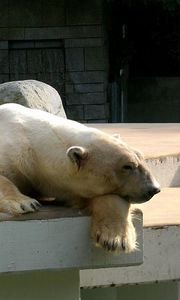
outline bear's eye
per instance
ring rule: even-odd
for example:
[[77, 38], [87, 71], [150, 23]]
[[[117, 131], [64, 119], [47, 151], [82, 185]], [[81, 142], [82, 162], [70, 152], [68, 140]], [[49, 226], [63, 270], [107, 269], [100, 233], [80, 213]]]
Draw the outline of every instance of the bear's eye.
[[129, 170], [130, 171], [134, 170], [135, 166], [128, 164], [130, 165], [124, 165], [123, 168], [125, 170]]

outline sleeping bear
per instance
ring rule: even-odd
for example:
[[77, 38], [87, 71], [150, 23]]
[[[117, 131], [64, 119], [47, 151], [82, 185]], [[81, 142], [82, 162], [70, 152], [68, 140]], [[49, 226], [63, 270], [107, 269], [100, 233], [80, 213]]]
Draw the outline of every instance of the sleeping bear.
[[17, 104], [9, 104], [0, 105], [0, 211], [12, 214], [21, 214], [37, 210], [40, 204], [37, 200], [41, 198], [56, 198], [63, 199], [67, 205], [87, 209], [91, 215], [91, 234], [95, 244], [104, 248], [109, 251], [119, 251], [130, 252], [136, 249], [136, 233], [132, 222], [131, 203], [141, 203], [149, 200], [160, 191], [159, 185], [148, 169], [142, 156], [139, 152], [131, 148], [119, 138], [107, 134], [97, 129], [87, 127], [77, 122], [61, 118], [44, 111], [27, 108]]

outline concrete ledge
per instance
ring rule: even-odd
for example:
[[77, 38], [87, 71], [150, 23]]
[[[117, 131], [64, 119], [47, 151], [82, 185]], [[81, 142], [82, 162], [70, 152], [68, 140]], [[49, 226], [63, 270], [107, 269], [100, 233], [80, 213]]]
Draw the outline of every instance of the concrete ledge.
[[173, 280], [179, 280], [180, 276], [180, 262], [179, 258], [180, 240], [180, 226], [166, 226], [162, 228], [144, 228], [144, 262], [141, 266], [135, 267], [110, 268], [106, 269], [92, 270], [82, 270], [80, 273], [80, 279], [81, 287], [91, 287], [114, 286], [118, 286], [130, 284], [135, 284], [159, 282]]
[[142, 247], [143, 243], [142, 232], [142, 216], [140, 211], [135, 219], [135, 225], [138, 235], [139, 250], [130, 254], [110, 254], [101, 249], [94, 247], [90, 238], [89, 227], [91, 218], [76, 210], [65, 209], [52, 206], [54, 207], [43, 207], [41, 212], [30, 214], [18, 218], [0, 222], [0, 234], [1, 238], [0, 245], [0, 273], [7, 272], [27, 271], [48, 269], [87, 268], [93, 268], [123, 266], [142, 264], [143, 258], [143, 254]]
[[137, 267], [119, 268], [111, 268], [100, 270], [81, 271], [81, 286], [85, 287], [102, 286], [118, 286], [128, 284], [136, 284], [174, 280], [179, 280], [180, 276], [180, 262], [179, 258], [180, 240], [180, 187], [178, 188], [166, 188], [162, 190], [162, 192], [154, 196], [152, 200], [139, 206], [142, 210], [144, 227], [143, 231], [144, 235], [144, 261], [142, 265]]

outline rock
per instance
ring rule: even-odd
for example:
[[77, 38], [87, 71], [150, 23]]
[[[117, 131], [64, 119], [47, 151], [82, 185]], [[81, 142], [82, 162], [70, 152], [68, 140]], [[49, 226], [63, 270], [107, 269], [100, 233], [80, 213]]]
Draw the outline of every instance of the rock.
[[11, 103], [16, 103], [32, 108], [34, 108], [46, 111], [58, 116], [66, 118], [66, 115], [62, 103], [60, 96], [56, 90], [51, 86], [45, 83], [39, 81], [33, 80], [26, 80], [22, 81], [17, 81], [7, 82], [0, 85], [0, 104], [8, 103], [13, 102]]

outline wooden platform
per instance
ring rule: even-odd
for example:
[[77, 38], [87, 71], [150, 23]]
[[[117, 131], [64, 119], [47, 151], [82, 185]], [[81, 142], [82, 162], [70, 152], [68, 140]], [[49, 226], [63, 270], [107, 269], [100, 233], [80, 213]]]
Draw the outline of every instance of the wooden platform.
[[146, 227], [160, 227], [174, 225], [180, 225], [180, 188], [164, 188], [161, 192], [155, 196], [148, 202], [140, 205], [135, 206], [142, 210], [143, 214], [143, 226]]
[[180, 124], [170, 123], [162, 123], [164, 124], [158, 123], [148, 124], [141, 123], [135, 124], [121, 123], [119, 124], [109, 123], [107, 124], [90, 124], [89, 126], [94, 127], [111, 134], [115, 133], [119, 133], [125, 142], [126, 142], [133, 147], [139, 149], [144, 152], [145, 156], [149, 158], [170, 155], [175, 155], [180, 154]]

